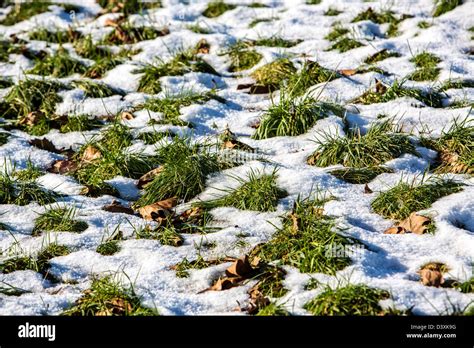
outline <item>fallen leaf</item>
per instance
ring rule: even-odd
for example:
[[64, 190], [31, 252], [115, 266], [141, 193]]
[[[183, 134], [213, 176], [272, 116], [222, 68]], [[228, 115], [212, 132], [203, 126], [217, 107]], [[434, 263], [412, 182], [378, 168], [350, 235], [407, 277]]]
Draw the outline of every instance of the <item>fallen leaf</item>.
[[373, 192], [368, 185], [369, 184], [365, 184], [364, 191], [364, 193], [369, 194], [373, 193]]
[[195, 49], [197, 53], [208, 54], [210, 51], [210, 44], [205, 39], [201, 39], [197, 44]]
[[162, 166], [160, 166], [148, 172], [139, 178], [137, 185], [138, 189], [142, 189], [149, 183], [159, 174], [163, 171], [164, 167]]
[[217, 291], [220, 291], [229, 289], [237, 285], [242, 280], [241, 278], [233, 277], [223, 277], [225, 278], [220, 278], [209, 288], [205, 290]]
[[34, 111], [29, 113], [24, 117], [20, 119], [19, 124], [22, 125], [29, 126], [33, 126], [37, 124], [41, 119], [45, 117], [44, 113], [40, 111]]
[[173, 213], [171, 210], [177, 203], [177, 198], [173, 197], [153, 204], [142, 207], [138, 209], [139, 214], [146, 220], [157, 220], [165, 218]]
[[402, 221], [398, 224], [398, 226], [406, 230], [416, 234], [422, 234], [426, 232], [431, 221], [431, 219], [427, 217], [421, 215], [417, 215], [417, 213], [412, 213], [408, 218]]
[[132, 215], [134, 214], [134, 210], [131, 208], [127, 206], [122, 205], [119, 201], [115, 200], [110, 204], [105, 206], [101, 209], [110, 212], [119, 213], [123, 213]]
[[380, 94], [384, 94], [387, 90], [387, 88], [382, 82], [377, 79], [375, 79], [376, 83], [375, 85], [375, 89], [376, 93]]
[[134, 115], [130, 112], [122, 112], [121, 115], [121, 119], [126, 120], [130, 120], [134, 119]]
[[228, 277], [242, 277], [242, 278], [246, 277], [253, 272], [253, 269], [249, 262], [248, 257], [247, 255], [244, 256], [236, 260], [231, 266], [227, 268], [225, 272]]
[[357, 73], [357, 69], [341, 69], [343, 70], [338, 70], [337, 72], [345, 76], [351, 76], [356, 74]]
[[407, 230], [405, 228], [397, 226], [396, 226], [388, 228], [384, 232], [384, 234], [403, 234], [407, 233]]
[[444, 280], [441, 272], [437, 270], [426, 269], [422, 269], [421, 271], [420, 269], [420, 274], [421, 282], [426, 286], [431, 286], [438, 287], [445, 282], [444, 281]]
[[102, 157], [101, 151], [94, 147], [89, 145], [90, 146], [87, 146], [82, 156], [81, 161], [88, 163], [98, 159]]
[[69, 160], [56, 160], [48, 171], [53, 173], [62, 174], [72, 172], [76, 170], [78, 166], [76, 162]]
[[40, 138], [42, 139], [33, 139], [29, 141], [30, 144], [40, 149], [56, 153], [60, 153], [65, 149], [60, 149], [56, 148], [54, 144], [49, 140], [45, 138]]
[[298, 216], [294, 213], [293, 212], [290, 216], [290, 217], [292, 221], [292, 228], [291, 230], [292, 234], [296, 235], [297, 234], [299, 230], [300, 220]]

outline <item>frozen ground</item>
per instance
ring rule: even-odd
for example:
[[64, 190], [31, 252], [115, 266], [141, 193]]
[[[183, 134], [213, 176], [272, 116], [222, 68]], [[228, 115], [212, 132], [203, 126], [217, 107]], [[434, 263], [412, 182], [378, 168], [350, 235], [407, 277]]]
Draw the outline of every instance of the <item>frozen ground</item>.
[[[51, 259], [51, 273], [62, 282], [53, 284], [34, 271], [19, 271], [0, 275], [0, 282], [29, 291], [21, 296], [0, 295], [0, 315], [55, 315], [67, 308], [89, 287], [92, 276], [112, 271], [126, 274], [135, 283], [135, 290], [145, 306], [157, 308], [161, 314], [178, 315], [213, 314], [240, 314], [234, 308], [248, 300], [248, 291], [255, 282], [220, 291], [201, 292], [231, 263], [226, 263], [200, 270], [191, 270], [189, 278], [177, 278], [171, 267], [185, 258], [192, 260], [198, 256], [196, 246], [205, 242], [216, 242], [216, 248], [200, 250], [204, 257], [241, 256], [258, 244], [269, 240], [298, 195], [308, 195], [314, 187], [328, 191], [338, 199], [325, 204], [325, 213], [335, 217], [347, 233], [369, 246], [352, 257], [353, 263], [334, 277], [322, 274], [303, 274], [291, 267], [284, 267], [287, 273], [284, 283], [289, 292], [276, 301], [293, 314], [309, 314], [302, 306], [321, 290], [305, 290], [305, 285], [311, 277], [329, 284], [340, 282], [362, 283], [390, 291], [397, 309], [412, 308], [413, 314], [426, 315], [449, 314], [455, 308], [463, 308], [474, 300], [474, 294], [464, 294], [454, 289], [429, 287], [422, 285], [416, 271], [426, 262], [443, 262], [451, 268], [446, 278], [466, 280], [472, 277], [474, 257], [474, 189], [472, 175], [453, 175], [466, 184], [463, 191], [440, 199], [429, 208], [437, 229], [434, 235], [387, 235], [382, 232], [394, 223], [373, 212], [370, 203], [380, 191], [387, 190], [402, 178], [420, 176], [436, 154], [421, 148], [422, 158], [406, 154], [386, 164], [395, 172], [380, 175], [369, 185], [374, 193], [364, 195], [364, 185], [348, 184], [330, 175], [329, 169], [306, 165], [306, 159], [315, 149], [314, 140], [320, 130], [342, 129], [342, 119], [334, 116], [319, 121], [308, 133], [294, 137], [276, 137], [263, 140], [249, 139], [255, 130], [251, 126], [271, 102], [268, 95], [250, 95], [236, 89], [237, 84], [250, 78], [233, 76], [227, 72], [227, 58], [218, 54], [223, 47], [240, 38], [268, 37], [275, 34], [287, 39], [302, 39], [302, 43], [290, 48], [257, 47], [265, 58], [249, 72], [281, 56], [288, 55], [295, 60], [303, 54], [330, 69], [355, 69], [368, 56], [384, 48], [398, 51], [402, 56], [384, 60], [376, 64], [393, 75], [388, 77], [372, 72], [334, 80], [326, 85], [320, 97], [344, 104], [373, 85], [376, 78], [389, 82], [405, 76], [415, 69], [409, 60], [415, 53], [428, 50], [441, 58], [439, 79], [474, 77], [474, 59], [465, 50], [473, 46], [472, 35], [467, 29], [474, 26], [474, 2], [470, 1], [437, 18], [431, 18], [432, 0], [375, 2], [324, 0], [318, 5], [307, 5], [302, 1], [263, 1], [269, 8], [252, 8], [244, 6], [246, 0], [232, 1], [240, 6], [214, 19], [201, 16], [207, 1], [191, 1], [190, 6], [172, 0], [163, 2], [164, 8], [151, 10], [146, 18], [136, 16], [135, 20], [160, 27], [165, 23], [170, 29], [170, 35], [133, 45], [142, 50], [129, 61], [108, 72], [102, 81], [127, 92], [126, 97], [114, 96], [103, 100], [83, 98], [70, 90], [56, 110], [58, 114], [69, 114], [79, 107], [83, 113], [97, 116], [129, 109], [143, 100], [145, 94], [136, 92], [140, 76], [130, 72], [141, 62], [152, 62], [158, 57], [166, 60], [175, 49], [193, 46], [203, 37], [211, 44], [211, 51], [204, 58], [224, 76], [219, 78], [204, 73], [190, 73], [183, 76], [162, 78], [163, 87], [172, 91], [187, 88], [209, 91], [217, 82], [218, 94], [230, 101], [225, 105], [214, 101], [181, 109], [182, 119], [195, 125], [193, 138], [216, 137], [228, 126], [241, 140], [264, 154], [271, 164], [252, 161], [209, 178], [208, 187], [198, 198], [210, 197], [218, 187], [236, 184], [224, 174], [236, 173], [240, 176], [251, 168], [278, 167], [278, 186], [287, 190], [290, 196], [281, 200], [276, 212], [264, 213], [219, 207], [213, 214], [227, 227], [215, 233], [184, 235], [184, 245], [177, 247], [160, 245], [159, 241], [130, 238], [134, 227], [147, 223], [141, 217], [103, 211], [102, 207], [117, 198], [110, 196], [91, 198], [79, 195], [81, 186], [70, 177], [57, 174], [47, 174], [37, 179], [41, 185], [67, 195], [60, 205], [75, 205], [78, 210], [78, 218], [87, 222], [90, 227], [82, 233], [54, 232], [38, 237], [31, 236], [35, 218], [47, 208], [34, 203], [24, 206], [0, 205], [0, 221], [12, 227], [10, 232], [0, 230], [0, 259], [5, 259], [20, 246], [24, 252], [33, 253], [50, 240], [74, 249], [71, 254]], [[443, 108], [419, 107], [415, 99], [399, 98], [386, 103], [348, 107], [347, 119], [351, 125], [369, 126], [380, 113], [395, 116], [407, 131], [418, 132], [427, 126], [435, 137], [456, 118], [469, 116], [469, 108]], [[34, 27], [53, 25], [64, 28], [72, 24], [100, 39], [106, 30], [103, 26], [105, 19], [115, 15], [92, 16], [99, 10], [95, 4], [76, 1], [90, 10], [90, 14], [79, 15], [73, 20], [56, 9], [10, 27], [0, 26], [0, 33], [6, 36], [15, 33], [20, 37]], [[28, 159], [45, 170], [61, 155], [32, 147], [28, 142], [32, 136], [16, 130], [8, 143], [0, 147], [0, 163], [11, 160], [20, 168], [25, 167]], [[350, 23], [353, 18], [369, 6], [375, 9], [391, 9], [397, 14], [413, 15], [400, 24], [400, 36], [385, 38], [375, 34], [385, 31], [387, 27], [367, 21]], [[325, 38], [336, 20], [354, 29], [354, 34], [365, 46], [342, 53], [324, 50], [331, 44]], [[62, 134], [54, 130], [45, 136], [58, 147], [77, 149], [94, 132]], [[94, 251], [99, 243], [119, 225], [126, 239], [120, 242], [121, 250], [112, 256], [103, 256]], [[124, 203], [140, 195], [132, 179], [118, 177], [110, 181], [120, 192]], [[0, 63], [0, 75], [18, 77], [33, 64], [20, 56], [11, 63]], [[137, 112], [134, 119], [125, 122], [137, 132], [145, 128], [148, 115]], [[446, 91], [451, 98], [474, 99], [474, 88]], [[185, 28], [195, 22], [212, 29], [212, 34], [197, 34]], [[249, 28], [249, 24], [254, 18], [277, 17]], [[343, 12], [336, 16], [323, 15], [330, 6]], [[422, 19], [433, 24], [428, 29], [420, 29], [417, 25]], [[407, 82], [416, 86], [429, 87], [435, 82]], [[154, 151], [138, 140], [134, 148]], [[33, 42], [41, 47], [45, 42]]]

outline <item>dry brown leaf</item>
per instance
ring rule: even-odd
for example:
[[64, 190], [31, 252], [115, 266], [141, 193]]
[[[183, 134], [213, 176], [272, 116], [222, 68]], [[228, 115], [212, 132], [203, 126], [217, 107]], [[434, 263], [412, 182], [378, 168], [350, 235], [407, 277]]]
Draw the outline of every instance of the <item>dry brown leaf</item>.
[[223, 277], [225, 278], [220, 278], [207, 290], [216, 291], [220, 291], [229, 289], [232, 287], [236, 286], [243, 279], [236, 277]]
[[63, 174], [75, 171], [78, 167], [76, 162], [69, 160], [56, 160], [48, 171], [50, 172], [59, 174]]
[[338, 70], [338, 74], [339, 73], [345, 76], [351, 76], [356, 74], [357, 73], [357, 69], [341, 69], [343, 70]]
[[90, 146], [87, 146], [82, 156], [81, 161], [84, 162], [89, 163], [87, 162], [92, 162], [102, 157], [101, 151], [94, 147], [89, 145]]
[[228, 277], [239, 277], [243, 278], [248, 276], [249, 275], [253, 272], [253, 269], [249, 262], [248, 257], [247, 255], [244, 256], [236, 260], [235, 261], [231, 266], [227, 268], [225, 272]]
[[164, 167], [162, 166], [160, 166], [148, 172], [139, 178], [137, 185], [138, 188], [141, 189], [143, 188], [149, 183], [159, 174], [163, 171]]
[[420, 274], [421, 282], [426, 286], [433, 286], [438, 287], [445, 282], [444, 281], [441, 271], [428, 269], [424, 269], [420, 270]]
[[210, 51], [210, 44], [204, 39], [202, 39], [197, 43], [196, 48], [195, 48], [197, 53], [208, 54]]
[[254, 85], [256, 83], [248, 83], [244, 84], [238, 84], [236, 88], [237, 90], [241, 90], [248, 89]]
[[367, 185], [369, 184], [365, 184], [364, 191], [364, 193], [369, 194], [373, 193], [372, 189], [369, 189], [371, 188]]
[[130, 120], [134, 119], [134, 115], [130, 112], [122, 112], [121, 115], [121, 119], [126, 120]]
[[291, 233], [295, 235], [298, 233], [299, 229], [300, 220], [298, 216], [294, 213], [290, 214], [290, 216], [292, 223]]
[[375, 79], [376, 83], [375, 85], [375, 89], [376, 93], [380, 94], [384, 94], [387, 90], [387, 88], [382, 82], [377, 79]]
[[416, 234], [421, 234], [425, 233], [431, 221], [431, 219], [427, 217], [419, 215], [416, 214], [418, 213], [412, 213], [408, 218], [402, 221], [398, 224], [398, 226], [406, 230]]
[[20, 122], [18, 123], [21, 125], [29, 126], [33, 126], [37, 124], [43, 117], [44, 119], [44, 113], [43, 113], [40, 111], [34, 111], [29, 113], [28, 113], [26, 117], [21, 118]]
[[29, 141], [30, 145], [31, 145], [43, 150], [52, 152], [56, 153], [60, 153], [65, 149], [59, 149], [55, 147], [53, 143], [49, 140], [45, 138], [40, 138], [42, 139], [33, 139]]
[[167, 217], [172, 214], [171, 210], [177, 203], [177, 197], [172, 198], [168, 199], [149, 205], [142, 207], [138, 209], [139, 213], [144, 219], [149, 220], [159, 220]]
[[110, 27], [117, 27], [119, 24], [120, 19], [113, 19], [109, 18], [105, 20], [104, 25], [104, 26], [108, 27], [112, 26]]
[[403, 234], [407, 233], [406, 229], [402, 227], [396, 226], [394, 226], [389, 228], [384, 231], [384, 234]]
[[110, 212], [119, 213], [123, 213], [132, 215], [134, 214], [134, 210], [131, 208], [127, 206], [122, 205], [119, 201], [115, 200], [109, 205], [106, 205], [101, 209]]

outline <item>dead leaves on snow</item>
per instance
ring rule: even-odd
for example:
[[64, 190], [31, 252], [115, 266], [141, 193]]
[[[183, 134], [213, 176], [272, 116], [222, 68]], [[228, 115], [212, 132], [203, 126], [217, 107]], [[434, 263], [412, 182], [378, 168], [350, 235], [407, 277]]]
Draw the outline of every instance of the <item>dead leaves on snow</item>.
[[139, 208], [138, 210], [139, 214], [146, 220], [150, 220], [159, 221], [168, 217], [173, 214], [172, 208], [177, 205], [177, 197], [167, 199]]
[[403, 234], [408, 233], [423, 234], [427, 232], [430, 224], [432, 220], [428, 217], [420, 215], [414, 212], [407, 218], [399, 223], [395, 226], [391, 227], [384, 231], [384, 234]]
[[429, 286], [439, 287], [446, 282], [445, 281], [442, 274], [448, 270], [445, 264], [433, 262], [434, 263], [429, 263], [421, 267], [421, 269], [417, 272], [420, 276], [420, 280], [424, 286]]

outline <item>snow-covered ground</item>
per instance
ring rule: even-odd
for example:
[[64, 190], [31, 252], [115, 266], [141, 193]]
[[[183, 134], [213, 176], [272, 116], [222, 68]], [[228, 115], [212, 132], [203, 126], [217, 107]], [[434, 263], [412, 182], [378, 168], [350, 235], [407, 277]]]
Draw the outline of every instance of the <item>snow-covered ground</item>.
[[[436, 154], [421, 148], [422, 158], [406, 154], [385, 164], [395, 172], [380, 175], [369, 185], [374, 193], [364, 195], [364, 185], [349, 184], [330, 175], [329, 169], [307, 165], [306, 159], [316, 148], [314, 141], [321, 130], [342, 130], [341, 118], [333, 116], [321, 120], [307, 133], [293, 137], [276, 137], [263, 140], [249, 139], [256, 130], [250, 126], [272, 102], [268, 95], [250, 95], [236, 89], [238, 83], [248, 81], [249, 77], [237, 77], [227, 72], [228, 58], [218, 53], [237, 39], [267, 37], [277, 34], [286, 39], [302, 39], [302, 43], [290, 48], [256, 47], [265, 58], [247, 73], [281, 56], [288, 56], [295, 60], [303, 54], [330, 69], [353, 69], [361, 65], [366, 57], [384, 48], [399, 52], [402, 56], [385, 59], [376, 65], [394, 75], [386, 77], [373, 72], [337, 79], [326, 84], [321, 97], [344, 104], [372, 86], [375, 78], [389, 82], [413, 72], [415, 66], [408, 60], [417, 53], [426, 50], [441, 58], [439, 82], [453, 78], [474, 78], [474, 58], [465, 51], [474, 44], [469, 28], [474, 27], [474, 2], [470, 1], [439, 17], [432, 19], [433, 1], [427, 0], [365, 2], [361, 1], [324, 0], [318, 5], [307, 5], [302, 1], [263, 1], [269, 8], [253, 8], [245, 6], [246, 0], [228, 1], [239, 6], [212, 20], [201, 15], [208, 1], [190, 1], [188, 5], [169, 0], [145, 17], [135, 16], [136, 23], [170, 27], [170, 35], [132, 45], [142, 50], [129, 61], [108, 72], [102, 81], [127, 92], [125, 97], [81, 100], [81, 96], [69, 91], [56, 111], [60, 114], [70, 113], [78, 108], [90, 115], [101, 116], [107, 110], [113, 113], [131, 108], [144, 100], [144, 94], [136, 92], [140, 76], [131, 73], [140, 62], [153, 62], [158, 57], [166, 60], [179, 47], [192, 47], [203, 37], [211, 44], [211, 51], [203, 57], [224, 76], [219, 77], [198, 73], [162, 78], [163, 88], [171, 91], [186, 88], [209, 90], [218, 84], [218, 93], [229, 101], [226, 105], [214, 101], [181, 109], [182, 119], [194, 123], [193, 138], [216, 137], [228, 126], [240, 139], [265, 155], [269, 162], [251, 161], [213, 176], [207, 181], [208, 187], [197, 199], [212, 197], [217, 188], [236, 184], [227, 174], [242, 176], [250, 169], [279, 167], [277, 185], [288, 191], [289, 196], [279, 201], [277, 212], [265, 213], [219, 207], [212, 213], [228, 227], [214, 233], [184, 235], [184, 245], [177, 247], [161, 245], [158, 241], [132, 238], [133, 229], [146, 223], [141, 217], [100, 210], [117, 198], [110, 196], [92, 198], [79, 195], [81, 187], [72, 177], [48, 173], [36, 180], [43, 186], [67, 195], [59, 205], [76, 205], [79, 219], [86, 221], [90, 227], [82, 233], [54, 232], [37, 237], [31, 235], [35, 218], [47, 208], [34, 203], [24, 206], [0, 205], [0, 221], [12, 227], [12, 231], [0, 231], [0, 260], [7, 258], [9, 251], [19, 247], [28, 253], [34, 253], [50, 240], [74, 250], [69, 255], [51, 259], [51, 273], [62, 282], [53, 284], [34, 271], [19, 271], [0, 275], [0, 282], [30, 291], [20, 296], [0, 295], [0, 315], [29, 315], [58, 314], [71, 305], [91, 283], [92, 276], [112, 271], [125, 274], [133, 281], [135, 290], [146, 307], [157, 308], [160, 314], [181, 315], [208, 314], [242, 314], [234, 308], [248, 300], [247, 292], [256, 282], [252, 282], [226, 290], [199, 293], [231, 264], [226, 263], [199, 270], [191, 270], [189, 278], [177, 278], [171, 267], [186, 258], [191, 261], [197, 257], [196, 245], [206, 242], [216, 242], [216, 248], [200, 250], [204, 258], [243, 255], [259, 243], [268, 241], [298, 195], [307, 196], [316, 186], [337, 198], [325, 204], [325, 213], [336, 218], [347, 234], [370, 246], [356, 254], [351, 265], [333, 276], [321, 274], [303, 274], [293, 267], [284, 267], [287, 273], [284, 283], [289, 292], [277, 301], [293, 314], [309, 314], [302, 306], [322, 290], [304, 290], [310, 277], [329, 284], [340, 282], [362, 283], [390, 291], [394, 306], [399, 309], [411, 308], [414, 314], [430, 315], [447, 314], [454, 308], [463, 308], [474, 300], [474, 294], [464, 294], [454, 289], [427, 287], [420, 282], [417, 270], [426, 262], [442, 262], [449, 266], [448, 279], [468, 280], [474, 273], [474, 181], [471, 175], [453, 175], [467, 185], [461, 192], [439, 199], [428, 210], [436, 225], [436, 234], [387, 235], [382, 232], [394, 223], [375, 213], [369, 205], [380, 191], [386, 190], [403, 178], [419, 177]], [[366, 128], [382, 113], [392, 116], [415, 135], [427, 126], [435, 137], [456, 118], [469, 116], [469, 108], [445, 108], [417, 107], [418, 102], [408, 97], [385, 103], [348, 107], [347, 122]], [[79, 15], [73, 19], [58, 10], [45, 13], [10, 27], [0, 25], [0, 35], [16, 34], [20, 37], [33, 28], [53, 25], [63, 29], [72, 24], [99, 39], [108, 30], [103, 27], [104, 20], [116, 15], [93, 16], [99, 9], [95, 4], [85, 1], [75, 1], [90, 10], [90, 15]], [[27, 142], [33, 137], [17, 130], [7, 143], [0, 147], [0, 164], [9, 159], [23, 169], [29, 160], [46, 170], [60, 155], [33, 147]], [[351, 23], [353, 17], [370, 6], [376, 10], [392, 9], [397, 15], [408, 14], [414, 16], [400, 23], [400, 36], [385, 38], [377, 34], [386, 30], [386, 26], [366, 21]], [[343, 53], [325, 50], [331, 43], [324, 39], [336, 20], [353, 30], [355, 37], [365, 45]], [[95, 132], [61, 134], [54, 130], [45, 136], [57, 146], [76, 149]], [[103, 256], [94, 251], [99, 243], [119, 225], [126, 240], [120, 242], [121, 250], [112, 256]], [[120, 191], [124, 202], [135, 199], [139, 194], [133, 179], [118, 177], [109, 182]], [[0, 63], [0, 75], [18, 77], [33, 64], [25, 58], [19, 58], [10, 63]], [[447, 91], [451, 98], [474, 100], [474, 87]], [[144, 129], [149, 116], [139, 112], [127, 124], [136, 131]], [[212, 34], [196, 34], [186, 27], [196, 23], [212, 28]], [[249, 28], [251, 20], [270, 17], [275, 19]], [[342, 11], [338, 16], [325, 16], [324, 12], [331, 7]], [[407, 85], [429, 87], [435, 82], [407, 82]], [[431, 27], [421, 30], [417, 25], [422, 20], [431, 22]], [[152, 152], [153, 148], [137, 142], [134, 147]], [[246, 234], [245, 243], [237, 236]]]

